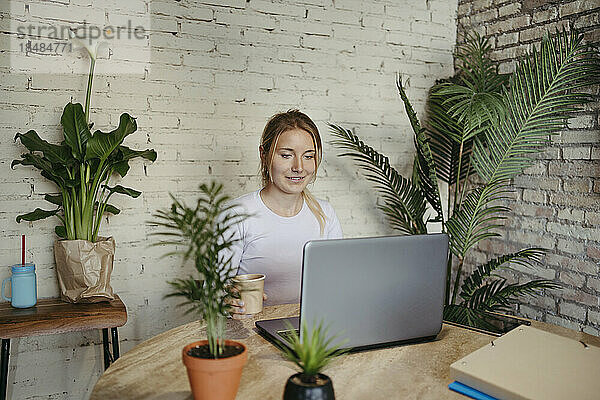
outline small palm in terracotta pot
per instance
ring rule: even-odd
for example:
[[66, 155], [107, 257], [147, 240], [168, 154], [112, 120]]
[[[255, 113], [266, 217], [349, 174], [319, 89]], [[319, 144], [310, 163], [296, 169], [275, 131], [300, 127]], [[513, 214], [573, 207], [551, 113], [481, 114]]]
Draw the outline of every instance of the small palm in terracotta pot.
[[293, 362], [300, 368], [302, 372], [292, 375], [287, 381], [284, 391], [283, 400], [331, 400], [335, 399], [333, 385], [330, 377], [319, 372], [333, 359], [347, 351], [339, 349], [343, 342], [335, 346], [330, 345], [336, 337], [329, 337], [321, 322], [309, 330], [304, 322], [302, 328], [302, 341], [291, 325], [289, 328], [291, 332], [290, 341], [292, 345], [292, 350], [284, 348], [284, 354], [287, 359]]
[[221, 194], [222, 186], [213, 182], [210, 186], [204, 184], [200, 186], [200, 196], [195, 207], [190, 208], [172, 196], [174, 202], [169, 210], [157, 210], [155, 224], [168, 229], [155, 235], [168, 235], [171, 239], [156, 244], [184, 245], [183, 256], [185, 261], [192, 259], [202, 280], [192, 277], [168, 282], [176, 290], [166, 297], [179, 296], [187, 300], [182, 304], [190, 307], [189, 312], [196, 311], [206, 322], [207, 339], [189, 344], [183, 348], [182, 357], [186, 367], [191, 388], [195, 400], [235, 400], [243, 368], [247, 360], [247, 350], [245, 345], [235, 341], [225, 340], [225, 321], [231, 307], [228, 298], [239, 298], [239, 293], [234, 290], [231, 280], [235, 273], [235, 269], [231, 267], [231, 257], [226, 256], [227, 252], [236, 241], [230, 233], [232, 227], [247, 216], [230, 212], [234, 205], [228, 203], [229, 197]]

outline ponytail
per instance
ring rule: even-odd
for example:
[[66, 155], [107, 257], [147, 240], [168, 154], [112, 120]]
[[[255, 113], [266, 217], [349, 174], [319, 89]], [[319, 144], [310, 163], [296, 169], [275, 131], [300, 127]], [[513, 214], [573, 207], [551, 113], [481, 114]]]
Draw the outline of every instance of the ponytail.
[[325, 224], [325, 218], [326, 220], [325, 214], [322, 209], [322, 208], [317, 200], [308, 190], [307, 188], [302, 191], [303, 200], [304, 199], [307, 205], [316, 218], [319, 224], [320, 228], [320, 236], [323, 237]]

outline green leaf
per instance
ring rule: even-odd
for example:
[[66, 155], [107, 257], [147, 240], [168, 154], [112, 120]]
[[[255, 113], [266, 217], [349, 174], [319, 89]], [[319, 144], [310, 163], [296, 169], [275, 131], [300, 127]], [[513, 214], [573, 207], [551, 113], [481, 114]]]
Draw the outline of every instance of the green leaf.
[[67, 173], [65, 168], [58, 164], [53, 164], [45, 158], [35, 153], [26, 153], [22, 155], [23, 159], [17, 160], [13, 160], [10, 167], [13, 168], [19, 164], [26, 166], [33, 166], [42, 171], [41, 172], [42, 176], [52, 181], [62, 188], [66, 187], [73, 183], [74, 181], [68, 178]]
[[[463, 140], [463, 125], [448, 114], [448, 106], [444, 104], [447, 97], [439, 94], [440, 85], [435, 85], [430, 91], [427, 102], [427, 128], [426, 132], [429, 142], [436, 168], [436, 173], [439, 179], [447, 183], [456, 184], [460, 164], [460, 180], [467, 178], [467, 174], [471, 175], [477, 172], [473, 168], [469, 168], [473, 142], [473, 140]], [[463, 147], [461, 157], [461, 142]]]
[[420, 124], [416, 114], [403, 88], [400, 75], [398, 75], [396, 85], [413, 129], [415, 146], [417, 151], [414, 165], [417, 172], [418, 179], [418, 183], [427, 200], [437, 214], [436, 221], [443, 221], [443, 214], [441, 200], [437, 179], [436, 168], [433, 156], [428, 139]]
[[43, 210], [37, 207], [34, 211], [26, 214], [18, 215], [16, 218], [16, 222], [19, 223], [23, 220], [28, 221], [34, 221], [47, 218], [54, 215], [58, 213], [60, 209], [53, 210], [47, 211], [49, 210]]
[[506, 279], [499, 278], [481, 286], [473, 292], [467, 304], [468, 308], [484, 311], [499, 312], [507, 311], [514, 302], [516, 302], [518, 296], [525, 295], [536, 295], [540, 289], [554, 289], [561, 288], [561, 285], [549, 280], [541, 279], [529, 281], [522, 284], [506, 284]]
[[479, 310], [469, 308], [463, 305], [445, 305], [443, 312], [443, 319], [448, 322], [484, 330], [495, 333], [500, 334], [504, 333], [497, 327], [489, 322], [489, 313]]
[[110, 132], [106, 133], [97, 130], [87, 143], [86, 160], [97, 158], [104, 161], [117, 149], [128, 135], [136, 131], [137, 127], [135, 119], [125, 112], [121, 115], [118, 128]]
[[74, 163], [75, 161], [71, 155], [70, 149], [65, 145], [58, 145], [52, 144], [40, 138], [34, 130], [31, 130], [24, 134], [17, 133], [14, 139], [16, 141], [18, 138], [24, 146], [31, 152], [38, 151], [42, 152], [45, 158], [51, 162], [61, 164], [66, 166]]
[[497, 221], [505, 218], [504, 214], [510, 211], [508, 207], [493, 203], [506, 198], [507, 189], [505, 185], [495, 185], [475, 188], [469, 193], [459, 209], [454, 213], [447, 223], [447, 229], [451, 239], [450, 246], [452, 253], [463, 259], [468, 251], [483, 239], [499, 236], [499, 234], [491, 231], [502, 226]]
[[51, 203], [56, 205], [61, 206], [63, 205], [63, 200], [62, 195], [54, 195], [46, 194], [44, 197], [45, 200]]
[[292, 350], [285, 347], [281, 347], [284, 357], [291, 361], [299, 367], [305, 377], [311, 377], [316, 375], [322, 371], [334, 358], [346, 353], [349, 350], [340, 348], [347, 342], [347, 339], [335, 345], [330, 345], [338, 336], [329, 336], [327, 328], [323, 326], [323, 322], [316, 323], [309, 329], [305, 321], [302, 325], [301, 329], [302, 333], [302, 340], [288, 321], [285, 321], [286, 326], [290, 333], [289, 338]]
[[109, 190], [110, 194], [115, 193], [117, 193], [127, 195], [133, 198], [137, 198], [141, 193], [140, 191], [137, 191], [133, 189], [124, 187], [120, 185], [118, 185], [114, 187], [110, 187], [107, 185], [103, 185], [101, 186]]
[[114, 215], [116, 215], [120, 213], [120, 209], [110, 204], [106, 204], [105, 211], [105, 212], [110, 213]]
[[485, 141], [476, 140], [473, 152], [474, 166], [485, 182], [505, 181], [520, 173], [535, 160], [531, 155], [537, 152], [548, 142], [548, 136], [558, 133], [565, 126], [565, 121], [578, 106], [589, 101], [591, 97], [585, 93], [577, 93], [578, 89], [600, 83], [600, 62], [596, 53], [590, 52], [583, 44], [583, 34], [564, 30], [552, 38], [547, 35], [543, 38], [539, 53], [535, 50], [521, 61], [511, 79], [509, 89], [504, 91], [503, 101], [507, 106], [507, 113], [505, 117], [494, 122], [485, 134]]
[[61, 123], [63, 127], [64, 135], [66, 144], [68, 145], [74, 158], [80, 161], [83, 161], [86, 154], [86, 144], [91, 137], [91, 133], [87, 124], [82, 105], [78, 103], [68, 103], [65, 107], [61, 119]]
[[[224, 329], [219, 317], [227, 315], [231, 308], [227, 299], [236, 298], [231, 280], [238, 266], [232, 266], [231, 257], [224, 253], [231, 253], [231, 248], [239, 239], [232, 235], [233, 227], [247, 217], [231, 204], [229, 196], [222, 194], [223, 186], [214, 182], [209, 186], [200, 184], [198, 201], [195, 207], [189, 207], [172, 196], [173, 203], [169, 209], [159, 210], [153, 215], [157, 220], [151, 222], [165, 230], [161, 232], [155, 232], [156, 235], [166, 236], [170, 239], [154, 243], [154, 245], [178, 245], [176, 249], [166, 253], [183, 255], [183, 261], [192, 259], [198, 276], [175, 280], [171, 284], [174, 291], [167, 297], [181, 297], [187, 300], [182, 304], [189, 307], [189, 311], [197, 311], [207, 322], [207, 335], [215, 344], [214, 348], [219, 349], [215, 341], [223, 339]], [[204, 284], [200, 283], [199, 279], [203, 280]]]
[[484, 284], [485, 280], [491, 276], [495, 270], [502, 268], [510, 263], [523, 266], [530, 267], [532, 262], [539, 262], [542, 255], [545, 254], [545, 250], [540, 248], [527, 248], [514, 253], [503, 255], [489, 261], [485, 264], [478, 266], [464, 282], [461, 287], [460, 297], [469, 304], [474, 293]]
[[117, 161], [111, 165], [114, 170], [122, 177], [126, 175], [130, 167], [128, 161], [134, 158], [141, 157], [154, 162], [157, 157], [157, 153], [153, 150], [149, 149], [145, 150], [133, 150], [125, 146], [119, 146], [119, 155], [116, 159]]
[[120, 146], [119, 148], [122, 154], [122, 159], [127, 160], [139, 157], [141, 157], [153, 162], [157, 159], [157, 152], [151, 149], [141, 150], [134, 150], [129, 148], [125, 146]]
[[[120, 213], [120, 209], [110, 204], [107, 204], [106, 203], [104, 212], [116, 215]], [[100, 206], [99, 205], [98, 201], [97, 203], [96, 201], [96, 207]]]
[[67, 233], [65, 227], [61, 225], [55, 227], [55, 233], [61, 238], [66, 239], [67, 237]]
[[11, 168], [13, 168], [19, 164], [26, 166], [33, 166], [43, 171], [48, 171], [46, 172], [53, 173], [53, 167], [51, 162], [43, 157], [33, 153], [26, 153], [22, 155], [23, 159], [19, 160], [13, 160], [11, 164]]
[[120, 161], [110, 165], [114, 170], [116, 172], [122, 177], [126, 175], [130, 168], [129, 163], [126, 159], [125, 161]]
[[333, 145], [339, 148], [349, 150], [349, 152], [340, 154], [340, 157], [348, 156], [357, 162], [360, 168], [366, 171], [366, 179], [374, 183], [375, 187], [379, 190], [384, 201], [383, 205], [378, 206], [387, 216], [392, 226], [402, 232], [412, 234], [428, 233], [423, 219], [426, 209], [426, 200], [419, 187], [410, 180], [403, 177], [390, 165], [389, 159], [361, 141], [358, 137], [350, 131], [335, 125], [329, 124], [331, 131], [339, 140], [332, 141]]
[[446, 110], [462, 127], [461, 138], [460, 142], [471, 139], [481, 131], [481, 127], [487, 125], [489, 121], [499, 119], [504, 115], [505, 107], [502, 101], [501, 91], [507, 82], [508, 75], [499, 74], [497, 66], [492, 60], [490, 56], [492, 49], [488, 38], [481, 37], [478, 33], [468, 33], [466, 42], [459, 46], [456, 57], [460, 63], [460, 72], [458, 76], [458, 82], [451, 82], [439, 85], [437, 94], [445, 97]]

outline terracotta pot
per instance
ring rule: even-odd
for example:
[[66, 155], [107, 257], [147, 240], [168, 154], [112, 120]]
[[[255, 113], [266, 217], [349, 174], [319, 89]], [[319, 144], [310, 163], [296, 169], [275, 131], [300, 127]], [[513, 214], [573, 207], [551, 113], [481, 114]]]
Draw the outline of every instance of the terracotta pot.
[[114, 294], [110, 283], [110, 279], [113, 268], [113, 264], [115, 249], [115, 242], [113, 237], [99, 239], [94, 243], [84, 240], [60, 240], [55, 242], [54, 249], [57, 276], [62, 300], [73, 303], [85, 303], [114, 300]]
[[225, 341], [225, 345], [237, 345], [243, 347], [243, 353], [230, 357], [218, 359], [205, 359], [188, 355], [187, 352], [193, 347], [206, 345], [209, 341], [203, 340], [191, 343], [184, 347], [182, 352], [183, 362], [187, 369], [188, 376], [193, 395], [194, 400], [234, 400], [236, 396], [241, 378], [242, 370], [247, 361], [247, 349], [245, 345], [239, 342], [228, 340]]
[[331, 379], [327, 375], [321, 374], [317, 374], [317, 383], [305, 383], [300, 379], [301, 373], [298, 373], [288, 378], [284, 391], [283, 400], [334, 400], [335, 398], [333, 386]]

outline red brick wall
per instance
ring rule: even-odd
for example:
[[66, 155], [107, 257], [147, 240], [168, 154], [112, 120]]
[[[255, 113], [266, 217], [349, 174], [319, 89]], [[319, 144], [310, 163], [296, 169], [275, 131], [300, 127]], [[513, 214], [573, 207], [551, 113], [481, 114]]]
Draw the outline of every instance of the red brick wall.
[[[553, 143], [525, 173], [514, 180], [515, 198], [509, 202], [513, 212], [506, 224], [502, 239], [486, 241], [473, 255], [473, 261], [480, 262], [499, 254], [530, 246], [540, 246], [549, 250], [540, 268], [533, 270], [510, 272], [511, 279], [521, 281], [537, 278], [553, 279], [565, 286], [562, 290], [547, 291], [538, 298], [525, 298], [515, 312], [521, 315], [600, 336], [600, 154], [599, 87], [594, 87], [592, 91], [597, 102], [588, 105], [569, 121], [567, 129], [553, 139]], [[586, 42], [599, 49], [600, 45], [600, 0], [533, 0], [513, 1], [491, 0], [460, 0], [458, 11], [458, 42], [462, 42], [465, 32], [473, 29], [489, 38], [494, 49], [493, 58], [498, 61], [502, 72], [512, 72], [516, 59], [537, 43], [546, 31], [572, 24], [584, 34]]]

